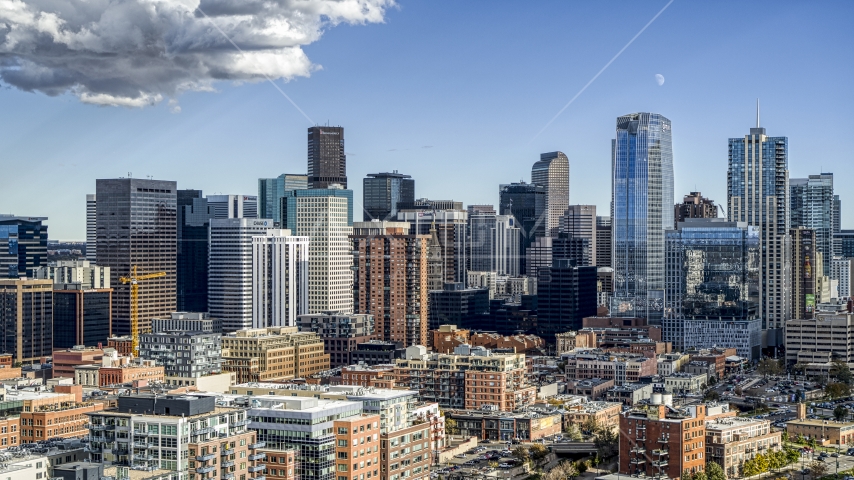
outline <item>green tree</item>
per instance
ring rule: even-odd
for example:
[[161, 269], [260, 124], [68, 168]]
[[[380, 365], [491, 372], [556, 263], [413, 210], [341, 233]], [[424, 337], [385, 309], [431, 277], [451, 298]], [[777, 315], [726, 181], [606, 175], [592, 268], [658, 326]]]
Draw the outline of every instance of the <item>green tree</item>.
[[681, 480], [693, 480], [691, 472], [688, 470], [686, 469], [682, 471]]
[[707, 480], [707, 476], [705, 472], [701, 471], [696, 471], [692, 476], [692, 480]]
[[708, 480], [726, 480], [726, 476], [724, 470], [717, 462], [709, 461], [706, 467], [706, 475]]
[[588, 462], [586, 461], [580, 461], [576, 463], [576, 467], [580, 475], [584, 473], [588, 470], [589, 466]]
[[606, 426], [598, 428], [594, 434], [595, 436], [594, 443], [599, 454], [604, 457], [609, 457], [613, 455], [618, 447], [618, 437], [613, 428]]
[[520, 461], [526, 464], [530, 460], [530, 456], [528, 450], [523, 446], [518, 446], [512, 450], [511, 455]]
[[787, 431], [783, 431], [781, 435], [781, 439], [784, 444], [788, 442], [789, 440], [788, 432]]
[[762, 473], [759, 469], [755, 457], [744, 461], [741, 467], [742, 472], [742, 476], [746, 477], [750, 477]]
[[792, 448], [786, 448], [785, 452], [786, 458], [786, 464], [789, 465], [795, 463], [799, 461], [801, 456], [799, 450]]
[[833, 360], [831, 367], [829, 371], [829, 375], [835, 378], [838, 382], [843, 383], [850, 384], [852, 380], [852, 373], [847, 363], [840, 360]]
[[600, 428], [597, 421], [591, 414], [582, 424], [581, 430], [589, 434], [594, 434]]
[[546, 457], [549, 453], [549, 449], [542, 444], [536, 443], [529, 447], [529, 451], [530, 457], [536, 460], [540, 460]]
[[757, 368], [757, 372], [765, 377], [772, 375], [777, 375], [783, 372], [784, 369], [780, 361], [770, 358], [765, 358], [761, 359]]
[[843, 420], [848, 414], [848, 410], [844, 407], [841, 405], [837, 405], [833, 411], [833, 415], [836, 420], [839, 421]]
[[767, 456], [770, 470], [774, 471], [783, 468], [786, 464], [786, 454], [781, 450], [769, 452]]
[[455, 419], [445, 417], [445, 424], [446, 434], [451, 435], [457, 434], [457, 423]]
[[583, 438], [580, 430], [577, 424], [572, 423], [567, 426], [565, 434], [572, 441], [581, 441]]
[[828, 384], [825, 388], [825, 394], [832, 399], [837, 398], [846, 397], [850, 395], [850, 388], [848, 384], [836, 382]]
[[755, 456], [754, 459], [757, 465], [759, 473], [764, 473], [769, 471], [770, 467], [770, 462], [767, 456], [760, 453]]

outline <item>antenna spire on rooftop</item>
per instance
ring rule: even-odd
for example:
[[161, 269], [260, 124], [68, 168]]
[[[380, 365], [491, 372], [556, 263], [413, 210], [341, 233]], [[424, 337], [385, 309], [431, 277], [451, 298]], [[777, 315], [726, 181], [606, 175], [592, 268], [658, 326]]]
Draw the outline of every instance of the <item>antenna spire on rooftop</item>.
[[756, 128], [760, 128], [760, 111], [759, 100], [757, 97], [756, 106]]

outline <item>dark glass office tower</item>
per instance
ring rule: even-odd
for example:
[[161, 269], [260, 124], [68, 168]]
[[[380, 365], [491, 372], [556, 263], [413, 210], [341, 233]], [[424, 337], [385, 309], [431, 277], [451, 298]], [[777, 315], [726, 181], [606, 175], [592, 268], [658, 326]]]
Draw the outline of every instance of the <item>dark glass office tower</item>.
[[111, 309], [112, 289], [84, 289], [81, 283], [55, 284], [53, 295], [53, 349], [60, 349], [71, 348], [77, 345], [96, 347], [100, 344], [106, 347], [108, 339], [111, 335]]
[[202, 197], [202, 190], [178, 190], [177, 195], [177, 307], [178, 311], [189, 312], [208, 312], [208, 264], [210, 219], [213, 217], [209, 210], [207, 199]]
[[616, 138], [612, 143], [612, 218], [614, 285], [611, 316], [647, 318], [651, 324], [659, 324], [662, 316], [664, 297], [664, 232], [674, 227], [674, 188], [671, 121], [658, 113], [634, 113], [617, 118]]
[[258, 183], [258, 211], [257, 218], [263, 218], [272, 219], [276, 222], [281, 224], [282, 218], [280, 210], [281, 206], [281, 199], [285, 196], [285, 192], [304, 189], [308, 189], [308, 177], [304, 174], [283, 174], [275, 178], [259, 178]]
[[24, 217], [0, 215], [0, 278], [18, 278], [24, 276], [31, 277], [35, 268], [47, 264], [47, 242], [48, 238], [47, 227], [42, 222], [47, 221], [47, 217]]
[[347, 187], [346, 162], [343, 127], [315, 127], [308, 128], [308, 189], [326, 189], [332, 184], [340, 184], [345, 190]]
[[582, 328], [582, 319], [586, 317], [595, 316], [597, 309], [597, 267], [578, 267], [573, 261], [564, 259], [554, 259], [551, 267], [539, 269], [537, 288], [537, 334], [545, 339], [555, 339], [554, 334], [570, 331], [575, 331]]
[[3, 279], [0, 283], [0, 352], [12, 354], [13, 362], [30, 363], [41, 363], [41, 358], [52, 355], [53, 347], [53, 280]]
[[[524, 263], [527, 250], [535, 239], [546, 235], [547, 220], [546, 207], [546, 199], [547, 191], [543, 185], [521, 183], [503, 184], [499, 186], [499, 212], [503, 215], [513, 215], [521, 229], [520, 257]], [[522, 264], [520, 271], [527, 271], [527, 265]]]
[[[111, 276], [117, 280], [130, 274], [132, 266], [137, 266], [137, 275], [164, 271], [167, 276], [144, 281], [139, 288], [139, 327], [141, 333], [150, 331], [150, 319], [167, 317], [176, 310], [177, 218], [177, 205], [176, 182], [155, 180], [122, 178], [96, 180], [97, 212], [97, 265], [111, 268]], [[130, 335], [130, 285], [115, 281], [112, 285], [114, 289], [113, 302], [113, 334], [118, 335]]]
[[415, 181], [408, 175], [403, 175], [395, 171], [391, 173], [368, 174], [363, 181], [363, 221], [370, 221], [376, 219], [381, 221], [392, 220], [396, 218], [400, 203], [411, 204], [415, 202]]

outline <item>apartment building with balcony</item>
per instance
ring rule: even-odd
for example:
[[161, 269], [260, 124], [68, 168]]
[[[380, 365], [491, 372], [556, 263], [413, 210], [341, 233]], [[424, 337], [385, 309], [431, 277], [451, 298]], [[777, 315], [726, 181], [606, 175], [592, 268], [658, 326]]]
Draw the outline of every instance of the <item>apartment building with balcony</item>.
[[726, 475], [731, 478], [738, 476], [743, 463], [761, 453], [765, 455], [772, 451], [780, 450], [782, 446], [782, 432], [771, 430], [771, 421], [740, 417], [729, 417], [706, 422], [706, 462], [714, 461], [722, 467]]
[[502, 411], [512, 411], [533, 403], [536, 399], [536, 387], [526, 382], [525, 354], [496, 354], [485, 348], [459, 345], [452, 354], [427, 353], [424, 347], [417, 346], [407, 348], [406, 358], [397, 360], [395, 366], [398, 387], [419, 391], [423, 401], [437, 402], [442, 408], [481, 409], [484, 405]]
[[13, 395], [7, 396], [7, 400], [22, 401], [22, 410], [20, 414], [20, 444], [34, 443], [52, 438], [74, 438], [87, 436], [89, 432], [87, 427], [89, 414], [103, 410], [105, 404], [92, 402], [82, 402], [82, 386], [64, 386], [63, 388], [55, 387], [63, 391], [46, 392], [19, 390]]
[[140, 469], [172, 471], [179, 479], [202, 478], [221, 480], [256, 480], [264, 478], [264, 455], [260, 454], [255, 432], [248, 429], [247, 408], [219, 406], [215, 396], [161, 395], [144, 394], [117, 397], [117, 408], [90, 414], [89, 437], [92, 461]]
[[547, 414], [536, 412], [526, 412], [522, 413], [476, 410], [447, 410], [446, 417], [455, 421], [456, 425], [453, 434], [468, 437], [474, 436], [483, 441], [509, 441], [516, 440], [530, 442], [560, 433], [562, 429], [562, 419], [560, 413]]

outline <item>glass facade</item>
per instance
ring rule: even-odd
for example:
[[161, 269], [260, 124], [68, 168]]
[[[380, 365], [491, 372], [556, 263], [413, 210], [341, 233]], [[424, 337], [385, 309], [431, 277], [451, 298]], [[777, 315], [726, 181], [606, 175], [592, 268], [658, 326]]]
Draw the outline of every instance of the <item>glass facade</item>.
[[823, 272], [830, 272], [830, 267], [834, 253], [833, 238], [835, 231], [835, 226], [839, 224], [838, 213], [838, 196], [834, 196], [833, 173], [823, 173], [819, 175], [811, 175], [807, 178], [794, 178], [789, 180], [790, 190], [790, 228], [804, 227], [815, 231], [816, 239], [816, 250], [823, 255]]
[[415, 202], [415, 181], [408, 175], [400, 174], [396, 172], [390, 173], [369, 174], [363, 181], [363, 221], [379, 220], [383, 221], [392, 220], [396, 218], [400, 203], [411, 204]]
[[729, 222], [706, 219], [697, 219], [678, 224], [678, 229], [666, 232], [666, 293], [665, 313], [668, 318], [727, 320], [750, 320], [758, 318], [759, 292], [759, 238], [757, 229], [742, 222]]
[[759, 312], [763, 330], [775, 330], [770, 336], [766, 333], [763, 339], [763, 345], [782, 345], [782, 330], [784, 322], [791, 317], [790, 277], [791, 273], [790, 260], [790, 240], [788, 233], [790, 224], [787, 143], [787, 137], [767, 137], [764, 127], [751, 128], [749, 134], [741, 138], [730, 138], [728, 149], [728, 195], [726, 213], [729, 221], [744, 222], [757, 229], [760, 240], [760, 303]]
[[347, 187], [346, 164], [346, 157], [344, 143], [344, 127], [309, 127], [308, 132], [308, 188], [315, 189], [324, 189], [333, 184], [340, 184], [345, 190]]
[[536, 238], [546, 236], [546, 188], [540, 185], [522, 183], [503, 184], [499, 186], [499, 213], [503, 215], [512, 215], [517, 221], [517, 225], [521, 228], [520, 256], [522, 260], [521, 271], [526, 271], [528, 266], [524, 264], [525, 254]]
[[207, 199], [202, 198], [202, 190], [178, 190], [177, 195], [177, 306], [178, 311], [201, 312], [208, 312], [208, 274], [209, 232], [211, 215], [208, 208]]
[[106, 345], [110, 336], [111, 304], [111, 290], [55, 290], [53, 297], [53, 349], [60, 349], [71, 348], [77, 345], [96, 346], [100, 343]]
[[0, 278], [18, 278], [22, 276], [32, 277], [35, 269], [43, 265], [47, 265], [47, 255], [48, 227], [41, 222], [47, 221], [47, 217], [20, 217], [0, 215]]
[[273, 219], [276, 223], [281, 223], [281, 198], [285, 196], [285, 192], [295, 190], [303, 190], [308, 188], [308, 176], [299, 174], [283, 174], [275, 178], [260, 178], [258, 182], [258, 218], [268, 218]]
[[637, 113], [618, 117], [617, 122], [616, 137], [612, 144], [612, 219], [614, 287], [611, 312], [613, 316], [647, 317], [651, 324], [657, 324], [662, 316], [664, 296], [664, 232], [674, 225], [674, 187], [671, 122], [662, 115], [653, 113]]
[[532, 166], [531, 184], [543, 186], [546, 192], [545, 203], [545, 233], [551, 237], [556, 237], [559, 231], [560, 220], [569, 206], [569, 181], [570, 169], [568, 159], [564, 153], [560, 152], [541, 153], [540, 160]]

